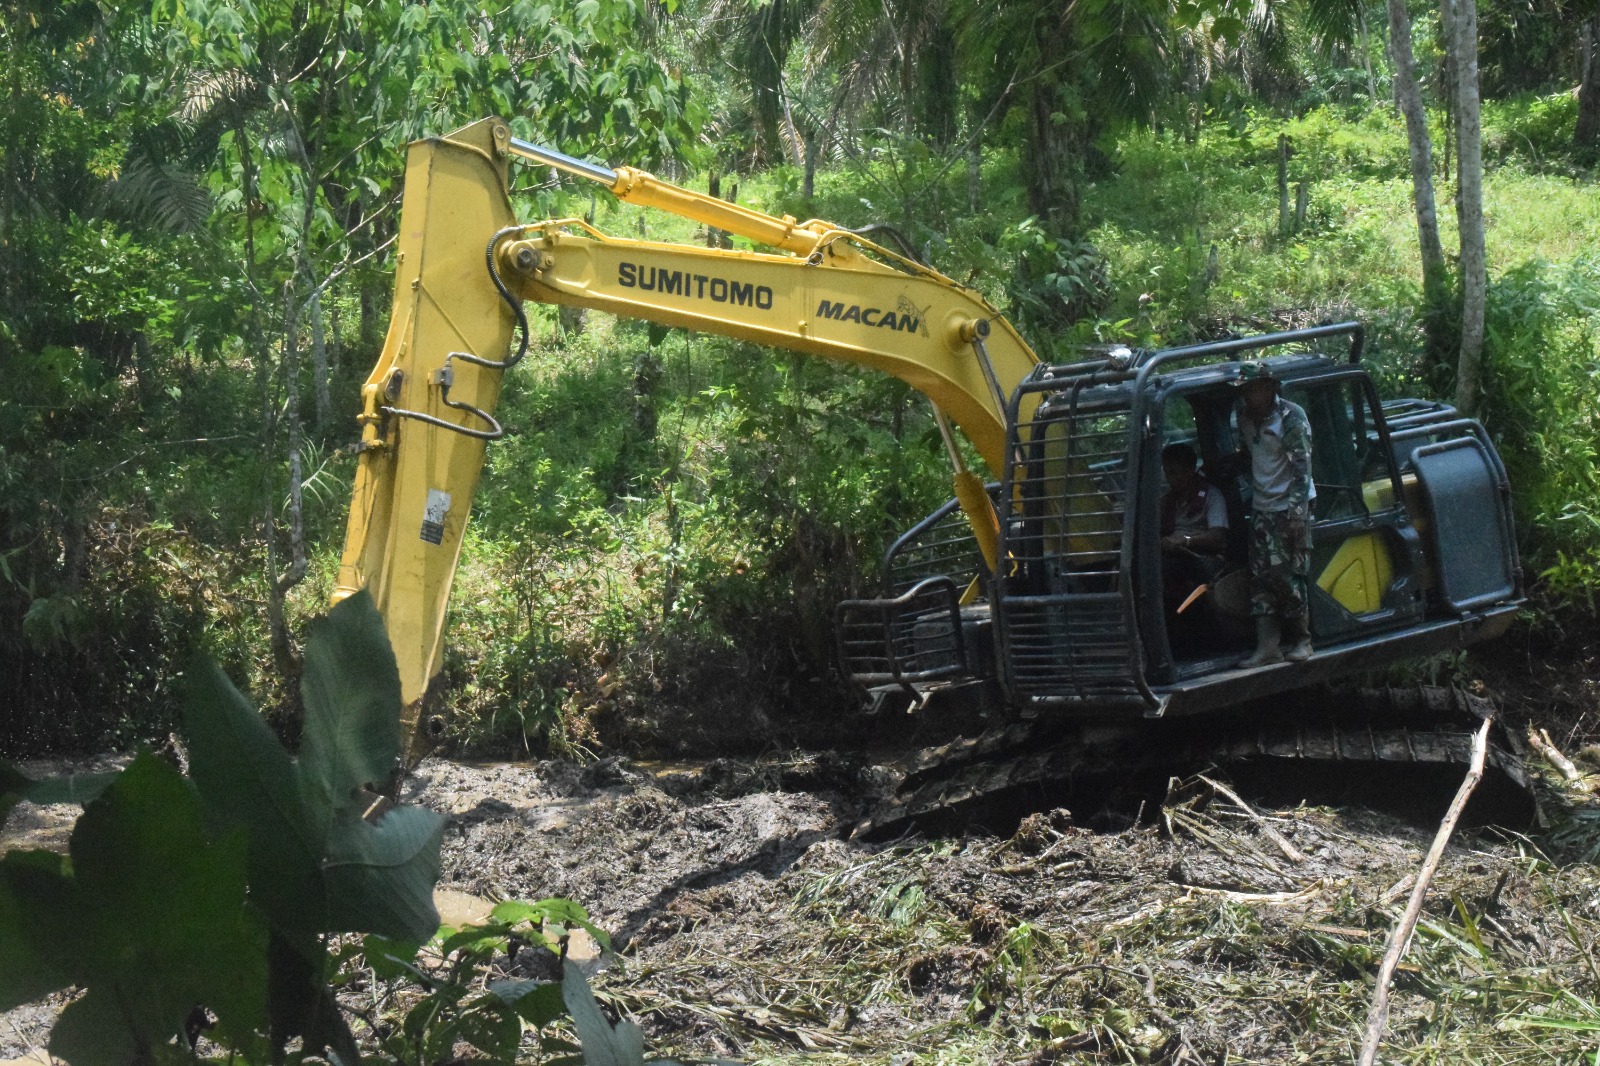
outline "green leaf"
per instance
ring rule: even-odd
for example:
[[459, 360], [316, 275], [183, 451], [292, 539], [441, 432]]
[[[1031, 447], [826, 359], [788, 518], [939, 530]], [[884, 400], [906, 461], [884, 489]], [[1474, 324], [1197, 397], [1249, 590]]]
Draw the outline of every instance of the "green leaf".
[[586, 909], [572, 900], [551, 897], [531, 903], [513, 900], [502, 901], [491, 912], [491, 919], [510, 925], [526, 922], [538, 933], [546, 924], [583, 928], [604, 950], [611, 950], [610, 935], [592, 923]]
[[378, 978], [385, 980], [397, 980], [412, 972], [412, 967], [422, 942], [398, 940], [375, 934], [370, 934], [362, 940], [362, 952], [367, 964]]
[[386, 788], [397, 765], [401, 747], [399, 716], [401, 701], [397, 667], [383, 622], [365, 589], [340, 603], [313, 630], [306, 646], [302, 691], [306, 713], [299, 765], [303, 782], [321, 791], [336, 806], [363, 788]]
[[190, 775], [206, 805], [222, 825], [243, 827], [249, 836], [250, 892], [276, 925], [320, 931], [326, 924], [326, 906], [320, 867], [323, 853], [297, 782], [293, 761], [267, 725], [213, 662], [196, 663], [187, 673], [184, 706], [185, 733], [190, 755]]
[[[66, 1028], [61, 1049], [52, 1042], [52, 1052], [78, 1066], [112, 1061], [78, 1042], [77, 1024], [107, 1026], [117, 1018], [138, 1048], [163, 1043], [180, 1032], [193, 1006], [204, 1003], [238, 1032], [263, 1024], [266, 982], [266, 932], [259, 915], [245, 904], [246, 866], [244, 840], [237, 834], [213, 845], [202, 833], [202, 810], [191, 786], [174, 769], [148, 753], [141, 753], [78, 821], [69, 844], [78, 898], [93, 905], [78, 908], [83, 947], [90, 951], [82, 1018]], [[104, 1045], [121, 1044], [122, 1030], [104, 1028]]]
[[620, 1021], [613, 1027], [601, 1012], [582, 972], [573, 962], [564, 963], [562, 997], [577, 1030], [586, 1066], [643, 1066], [643, 1031], [635, 1024], [626, 1020]]
[[66, 942], [55, 938], [56, 927], [66, 924], [65, 935], [71, 937], [71, 924], [61, 922], [62, 913], [73, 910], [74, 886], [67, 876], [64, 856], [44, 851], [12, 851], [0, 859], [0, 1011], [8, 1010], [73, 984], [73, 977], [64, 963]]
[[1246, 27], [1242, 19], [1229, 15], [1222, 15], [1215, 19], [1212, 26], [1213, 34], [1235, 44], [1242, 39], [1246, 31]]
[[386, 780], [399, 758], [399, 678], [381, 619], [364, 591], [336, 606], [308, 639], [304, 685], [305, 733], [299, 763], [291, 759], [257, 714], [214, 665], [193, 669], [186, 718], [193, 777], [200, 792], [222, 824], [244, 826], [250, 839], [252, 893], [278, 927], [319, 932], [373, 932], [399, 939], [424, 941], [436, 933], [439, 919], [432, 900], [445, 821], [438, 813], [414, 806], [390, 810], [374, 823], [365, 820], [363, 787]]
[[488, 990], [514, 1008], [518, 1016], [535, 1028], [542, 1029], [566, 1014], [561, 983], [521, 979], [489, 982]]
[[439, 917], [431, 895], [440, 871], [440, 852], [446, 821], [442, 814], [420, 807], [400, 807], [386, 812], [375, 824], [362, 819], [359, 812], [348, 807], [338, 812], [329, 835], [324, 866], [330, 910], [330, 924], [335, 930], [378, 933], [398, 940], [426, 940], [439, 930]]

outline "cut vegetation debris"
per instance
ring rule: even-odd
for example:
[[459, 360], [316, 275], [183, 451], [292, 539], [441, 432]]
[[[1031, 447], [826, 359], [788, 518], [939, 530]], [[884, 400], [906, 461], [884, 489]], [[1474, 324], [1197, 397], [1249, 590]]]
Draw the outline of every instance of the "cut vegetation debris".
[[[671, 767], [622, 763], [471, 766], [425, 763], [417, 799], [457, 812], [446, 848], [445, 878], [472, 892], [512, 897], [570, 895], [615, 935], [621, 958], [595, 980], [602, 1001], [640, 1020], [657, 1052], [682, 1057], [718, 1055], [756, 1062], [1352, 1062], [1356, 1057], [1388, 931], [1397, 923], [1436, 825], [1376, 813], [1311, 806], [1263, 810], [1213, 776], [1174, 782], [1154, 824], [1098, 835], [1061, 808], [1028, 816], [1010, 835], [872, 845], [841, 839], [883, 776], [815, 756], [797, 763], [730, 762]], [[1458, 831], [1433, 881], [1411, 945], [1396, 972], [1382, 1062], [1587, 1062], [1598, 1044], [1600, 878], [1591, 866], [1555, 864], [1527, 839], [1496, 831]]]
[[[895, 778], [883, 767], [826, 754], [668, 765], [618, 761], [472, 765], [428, 760], [404, 797], [449, 814], [443, 887], [484, 899], [568, 897], [585, 906], [619, 951], [591, 979], [602, 1007], [640, 1022], [652, 1053], [683, 1060], [723, 1057], [749, 1063], [1351, 1063], [1356, 1057], [1386, 939], [1402, 913], [1448, 793], [1416, 797], [1432, 818], [1310, 805], [1270, 808], [1213, 772], [1174, 782], [1142, 823], [1115, 833], [1093, 832], [1083, 822], [1128, 824], [1103, 812], [1042, 808], [999, 833], [869, 844], [846, 836]], [[1589, 1063], [1600, 1043], [1600, 877], [1593, 866], [1547, 858], [1594, 852], [1600, 814], [1580, 807], [1535, 841], [1498, 830], [1458, 830], [1428, 891], [1412, 943], [1396, 970], [1381, 1062]], [[42, 1047], [61, 1000], [0, 1015], [0, 1060]], [[548, 952], [498, 954], [485, 979], [556, 977]], [[14, 821], [0, 847], [50, 845], [48, 822]]]

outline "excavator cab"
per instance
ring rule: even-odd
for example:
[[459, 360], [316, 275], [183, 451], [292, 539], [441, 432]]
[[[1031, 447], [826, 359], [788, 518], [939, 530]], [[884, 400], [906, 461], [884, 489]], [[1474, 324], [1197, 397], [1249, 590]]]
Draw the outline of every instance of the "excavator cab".
[[[1015, 390], [1009, 402], [1004, 475], [989, 487], [1000, 525], [998, 564], [989, 572], [953, 500], [890, 547], [881, 596], [839, 606], [840, 656], [855, 680], [879, 698], [898, 691], [920, 700], [951, 686], [986, 684], [1019, 716], [1156, 717], [1208, 711], [1497, 635], [1508, 626], [1523, 596], [1505, 470], [1481, 426], [1443, 404], [1415, 400], [1381, 401], [1361, 362], [1362, 327], [1348, 323], [1162, 350], [1101, 352], [1071, 364], [1038, 366]], [[1287, 397], [1307, 412], [1313, 435], [1313, 550], [1308, 588], [1315, 653], [1306, 661], [1243, 670], [1236, 665], [1248, 650], [1248, 577], [1244, 543], [1250, 507], [1248, 478], [1210, 474], [1239, 449], [1234, 420], [1241, 356], [1266, 357]], [[1211, 580], [1175, 590], [1159, 546], [1163, 448], [1177, 441], [1190, 446], [1226, 504], [1229, 534]]]

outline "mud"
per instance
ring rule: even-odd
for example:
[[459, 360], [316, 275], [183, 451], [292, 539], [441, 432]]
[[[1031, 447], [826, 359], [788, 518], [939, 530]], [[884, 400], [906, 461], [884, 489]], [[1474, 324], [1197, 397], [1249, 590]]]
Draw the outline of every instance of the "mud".
[[[605, 1001], [642, 1022], [653, 1054], [769, 1062], [1351, 1062], [1380, 955], [1435, 826], [1417, 810], [1443, 811], [1450, 793], [1412, 795], [1402, 814], [1305, 802], [1275, 809], [1250, 792], [1237, 800], [1202, 778], [1180, 782], [1145, 812], [1072, 811], [1067, 796], [1039, 796], [997, 836], [981, 828], [867, 844], [849, 832], [894, 784], [895, 770], [870, 758], [813, 753], [688, 765], [604, 760], [485, 764], [427, 760], [407, 783], [406, 798], [449, 814], [442, 885], [489, 899], [564, 896], [584, 904], [618, 949], [594, 980]], [[1600, 979], [1600, 880], [1592, 867], [1547, 862], [1527, 839], [1486, 828], [1459, 834], [1444, 863], [1398, 985], [1384, 1061], [1569, 1060], [1593, 1052], [1591, 1034], [1538, 1027], [1541, 1019], [1579, 1017]], [[0, 1061], [42, 1046], [60, 1000], [0, 1015]], [[14, 814], [0, 845], [61, 846], [73, 809], [22, 809]], [[1576, 1004], [1563, 990], [1587, 990]]]
[[[1175, 786], [1157, 812], [1116, 833], [1085, 828], [1083, 815], [1047, 804], [1004, 838], [973, 828], [958, 836], [867, 844], [847, 838], [893, 772], [820, 754], [798, 762], [717, 762], [696, 769], [609, 761], [592, 766], [424, 764], [413, 797], [455, 816], [445, 850], [445, 880], [468, 891], [498, 897], [570, 896], [614, 933], [619, 954], [599, 983], [645, 1026], [658, 1053], [766, 1061], [836, 1055], [843, 1061], [1351, 1061], [1385, 938], [1435, 828], [1411, 812], [1445, 809], [1451, 792], [1407, 796], [1406, 814], [1304, 805], [1276, 810], [1234, 800], [1198, 778]], [[1463, 833], [1449, 851], [1396, 999], [1397, 1061], [1455, 1046], [1473, 1057], [1553, 1048], [1551, 1034], [1517, 1021], [1559, 1010], [1561, 981], [1589, 982], [1600, 915], [1600, 881], [1590, 868], [1542, 864], [1522, 839], [1492, 829]]]

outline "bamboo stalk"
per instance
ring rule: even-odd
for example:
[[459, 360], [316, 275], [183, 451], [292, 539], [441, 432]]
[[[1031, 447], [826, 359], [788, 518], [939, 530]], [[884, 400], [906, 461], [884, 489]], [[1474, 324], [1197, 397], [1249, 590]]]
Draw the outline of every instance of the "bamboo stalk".
[[1445, 848], [1468, 801], [1482, 778], [1487, 747], [1487, 736], [1493, 719], [1486, 718], [1473, 739], [1470, 767], [1440, 825], [1430, 849], [1419, 871], [1407, 908], [1391, 933], [1387, 949], [1381, 964], [1358, 1063], [1362, 1066], [1373, 1066], [1386, 1024], [1389, 1008], [1389, 985], [1415, 930], [1429, 886], [1441, 862]]

